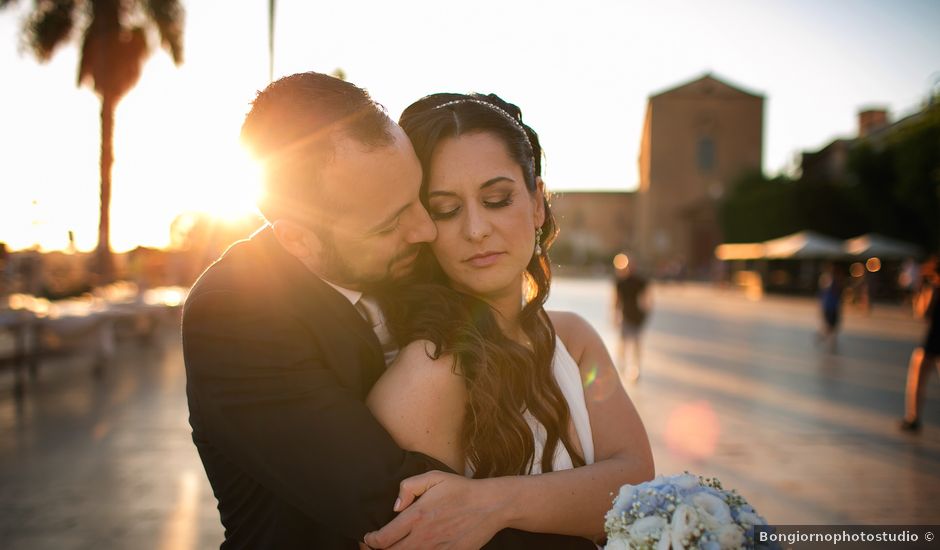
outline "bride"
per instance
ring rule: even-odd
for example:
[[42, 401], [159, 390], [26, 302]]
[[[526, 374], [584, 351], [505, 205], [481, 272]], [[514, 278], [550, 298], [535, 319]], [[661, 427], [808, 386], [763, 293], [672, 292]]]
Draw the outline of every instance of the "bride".
[[[421, 256], [413, 281], [382, 298], [388, 328], [400, 346], [400, 353], [371, 391], [367, 405], [401, 447], [430, 455], [471, 478], [494, 478], [500, 485], [500, 508], [509, 526], [528, 531], [582, 536], [597, 541], [604, 537], [603, 522], [613, 494], [623, 483], [637, 483], [653, 478], [653, 462], [647, 435], [636, 410], [623, 389], [606, 348], [595, 330], [576, 313], [544, 310], [552, 278], [547, 251], [557, 231], [540, 174], [541, 152], [537, 134], [522, 122], [520, 110], [494, 95], [433, 94], [418, 101], [405, 110], [399, 123], [411, 140], [424, 169], [421, 198], [436, 224], [438, 237]], [[396, 510], [402, 510], [429, 487], [454, 475], [433, 472], [404, 481]], [[378, 534], [393, 530], [401, 515]], [[377, 545], [374, 533], [365, 542]]]

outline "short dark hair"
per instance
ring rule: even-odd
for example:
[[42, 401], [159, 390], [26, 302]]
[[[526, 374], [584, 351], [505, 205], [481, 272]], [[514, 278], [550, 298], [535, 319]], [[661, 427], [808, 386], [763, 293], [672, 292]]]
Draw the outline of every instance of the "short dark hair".
[[368, 147], [382, 147], [394, 142], [391, 127], [393, 123], [382, 106], [373, 100], [365, 90], [335, 77], [314, 72], [305, 72], [284, 77], [270, 84], [256, 96], [241, 128], [241, 140], [262, 167], [264, 193], [257, 206], [268, 221], [285, 218], [301, 221], [309, 219], [311, 208], [317, 201], [317, 175], [320, 169], [333, 158], [335, 136], [340, 134], [353, 139]]

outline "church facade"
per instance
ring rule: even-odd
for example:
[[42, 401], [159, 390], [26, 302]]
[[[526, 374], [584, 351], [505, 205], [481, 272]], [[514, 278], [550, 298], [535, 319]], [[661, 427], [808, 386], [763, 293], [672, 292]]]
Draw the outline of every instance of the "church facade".
[[638, 253], [652, 266], [678, 262], [694, 274], [705, 275], [713, 264], [715, 247], [722, 242], [717, 216], [717, 205], [736, 178], [750, 171], [760, 171], [762, 166], [764, 97], [731, 85], [707, 73], [696, 80], [651, 96], [647, 104], [639, 160], [639, 183], [636, 228]]
[[749, 171], [758, 171], [762, 168], [764, 96], [731, 85], [709, 73], [697, 79], [651, 96], [647, 103], [639, 156], [639, 183], [637, 191], [607, 192], [560, 192], [553, 201], [561, 229], [558, 242], [558, 263], [579, 265], [606, 261], [622, 251], [634, 258], [649, 274], [682, 271], [694, 276], [706, 276], [713, 265], [715, 247], [722, 242], [717, 216], [717, 204], [737, 177]]

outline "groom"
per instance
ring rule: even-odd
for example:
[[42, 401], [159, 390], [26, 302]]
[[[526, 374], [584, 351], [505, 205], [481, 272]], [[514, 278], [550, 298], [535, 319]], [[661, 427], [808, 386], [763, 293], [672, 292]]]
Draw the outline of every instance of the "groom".
[[[249, 239], [235, 244], [198, 279], [184, 307], [182, 331], [192, 434], [214, 492], [226, 534], [222, 549], [357, 548], [357, 541], [390, 521], [401, 481], [430, 470], [450, 471], [433, 458], [399, 449], [365, 407], [363, 400], [384, 369], [383, 350], [391, 348], [380, 317], [363, 288], [408, 274], [421, 244], [435, 239], [435, 228], [419, 200], [422, 170], [406, 136], [362, 88], [318, 73], [302, 73], [277, 80], [257, 96], [242, 128], [243, 139], [263, 165], [265, 195], [258, 206], [269, 223]], [[489, 483], [452, 476], [452, 482], [432, 486], [410, 509], [407, 532], [396, 548], [477, 547], [492, 539], [486, 548], [591, 548], [584, 539], [511, 531], [499, 505], [503, 497]]]

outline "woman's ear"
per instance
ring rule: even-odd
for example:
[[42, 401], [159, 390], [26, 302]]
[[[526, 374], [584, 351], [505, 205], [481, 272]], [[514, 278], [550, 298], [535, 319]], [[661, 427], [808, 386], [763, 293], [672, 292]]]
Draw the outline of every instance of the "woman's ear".
[[536, 204], [535, 211], [535, 218], [534, 220], [536, 229], [541, 227], [544, 223], [546, 214], [545, 209], [545, 204], [547, 200], [544, 188], [544, 182], [539, 175], [536, 179], [536, 183], [535, 200]]

